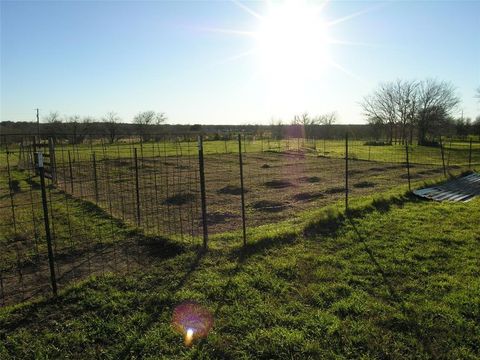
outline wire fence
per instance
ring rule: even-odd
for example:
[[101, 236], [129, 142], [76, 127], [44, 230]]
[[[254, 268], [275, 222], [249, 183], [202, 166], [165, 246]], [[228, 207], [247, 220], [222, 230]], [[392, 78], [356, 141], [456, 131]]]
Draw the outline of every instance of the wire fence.
[[248, 235], [260, 226], [298, 218], [310, 210], [329, 205], [343, 209], [353, 199], [385, 191], [402, 185], [414, 187], [428, 180], [439, 179], [477, 168], [480, 164], [480, 142], [445, 140], [437, 148], [408, 144], [386, 145], [381, 142], [356, 139], [351, 133], [343, 139], [261, 138], [245, 134], [220, 140], [190, 136], [158, 138], [154, 141], [141, 142], [137, 136], [113, 143], [100, 139], [80, 144], [71, 141], [26, 137], [13, 144], [4, 143], [0, 158], [0, 303], [4, 305], [29, 299], [39, 294], [44, 294], [90, 275], [108, 272], [129, 272], [149, 265], [164, 242], [173, 239], [193, 246], [208, 247], [208, 236], [229, 233], [240, 243], [248, 243]]

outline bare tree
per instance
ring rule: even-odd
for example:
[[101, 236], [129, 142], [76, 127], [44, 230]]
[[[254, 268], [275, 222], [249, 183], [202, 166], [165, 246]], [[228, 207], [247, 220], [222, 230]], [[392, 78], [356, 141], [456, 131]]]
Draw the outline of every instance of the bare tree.
[[323, 129], [323, 136], [326, 138], [331, 138], [332, 126], [337, 120], [337, 113], [335, 112], [331, 112], [329, 113], [321, 114], [314, 119], [314, 125], [321, 125]]
[[62, 119], [60, 115], [57, 111], [53, 111], [48, 114], [48, 115], [44, 117], [44, 121], [47, 123], [46, 127], [48, 135], [54, 138], [55, 139], [58, 135], [62, 133], [63, 127], [62, 123]]
[[396, 117], [395, 122], [400, 128], [400, 139], [403, 144], [407, 140], [407, 134], [410, 138], [411, 143], [413, 139], [413, 128], [414, 126], [416, 109], [418, 101], [418, 91], [419, 83], [416, 81], [407, 81], [398, 79], [392, 84], [393, 92], [393, 99], [395, 103], [396, 109], [395, 113]]
[[450, 114], [456, 108], [460, 101], [452, 84], [444, 81], [440, 81], [433, 79], [428, 79], [423, 81], [419, 84], [418, 101], [418, 113], [417, 117], [418, 125], [418, 143], [422, 145], [426, 144], [429, 135], [434, 136], [439, 127], [447, 121]]
[[140, 135], [143, 141], [148, 141], [150, 138], [149, 129], [154, 125], [159, 125], [163, 123], [167, 120], [165, 113], [157, 113], [154, 111], [145, 111], [141, 112], [134, 117], [133, 121], [137, 126]]
[[472, 125], [473, 133], [478, 136], [480, 142], [480, 114], [479, 117], [478, 115]]
[[114, 112], [110, 112], [106, 114], [106, 116], [102, 118], [102, 122], [104, 123], [107, 136], [109, 143], [114, 143], [118, 136], [118, 130], [119, 126], [118, 123], [121, 122], [121, 118]]
[[280, 119], [274, 119], [272, 118], [270, 122], [271, 134], [271, 136], [275, 139], [282, 139], [284, 135], [284, 128], [285, 126], [282, 120]]
[[379, 124], [388, 127], [388, 142], [393, 143], [393, 135], [396, 121], [397, 103], [395, 96], [395, 89], [393, 83], [382, 83], [379, 87], [373, 94], [366, 96], [360, 104], [362, 107], [364, 115], [370, 123], [374, 122], [378, 126]]
[[425, 144], [428, 136], [432, 136], [442, 125], [446, 125], [450, 119], [451, 113], [460, 101], [455, 93], [455, 89], [450, 83], [430, 79], [422, 81], [412, 81], [398, 80], [394, 82], [384, 83], [372, 94], [364, 98], [361, 105], [369, 123], [376, 132], [383, 127], [388, 129], [388, 142], [392, 143], [395, 136], [395, 141], [399, 138], [402, 143], [409, 137], [412, 143], [414, 128], [418, 128], [419, 144]]
[[53, 111], [44, 117], [44, 121], [48, 123], [57, 123], [62, 121], [60, 115], [57, 111]]
[[337, 120], [337, 113], [335, 112], [331, 112], [329, 113], [323, 114], [316, 117], [314, 121], [314, 123], [320, 125], [324, 125], [329, 126], [334, 124]]
[[80, 121], [81, 119], [79, 115], [72, 115], [74, 116], [70, 116], [67, 120], [68, 126], [69, 124], [69, 129], [72, 133], [71, 132], [73, 143], [76, 144], [78, 143], [78, 134], [80, 126]]

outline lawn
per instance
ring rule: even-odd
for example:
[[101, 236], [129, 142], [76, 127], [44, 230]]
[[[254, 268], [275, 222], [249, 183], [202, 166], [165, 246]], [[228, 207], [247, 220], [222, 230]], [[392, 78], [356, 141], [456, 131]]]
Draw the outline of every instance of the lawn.
[[[0, 309], [0, 358], [77, 358], [242, 359], [397, 358], [478, 358], [480, 354], [480, 246], [480, 200], [459, 204], [423, 201], [407, 195], [398, 195], [373, 202], [366, 201], [347, 219], [339, 212], [319, 210], [295, 228], [286, 224], [260, 228], [251, 234], [249, 247], [243, 252], [239, 246], [241, 240], [235, 233], [224, 239], [220, 235], [212, 240], [209, 252], [201, 253], [194, 245], [158, 242], [159, 250], [152, 257], [148, 271], [138, 270], [125, 275], [110, 274], [92, 278], [62, 290], [57, 299], [43, 299]], [[214, 316], [214, 327], [206, 339], [195, 342], [192, 348], [185, 347], [181, 336], [173, 331], [171, 320], [174, 307], [186, 300], [195, 300], [208, 308]]]

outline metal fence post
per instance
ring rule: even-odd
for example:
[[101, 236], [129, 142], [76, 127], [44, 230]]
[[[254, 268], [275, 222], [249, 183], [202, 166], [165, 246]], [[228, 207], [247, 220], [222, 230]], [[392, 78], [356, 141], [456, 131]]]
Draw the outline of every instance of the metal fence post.
[[134, 158], [135, 174], [135, 178], [136, 198], [136, 205], [137, 225], [139, 226], [141, 225], [140, 208], [140, 197], [139, 184], [138, 163], [137, 148], [134, 148]]
[[41, 190], [43, 210], [45, 230], [49, 263], [50, 273], [53, 293], [56, 297], [57, 293], [57, 286], [55, 270], [54, 263], [54, 256], [52, 246], [52, 240], [51, 236], [49, 220], [47, 199], [45, 181], [45, 177], [43, 159], [43, 154], [40, 152], [36, 153], [37, 157], [37, 162], [40, 179]]
[[409, 154], [408, 141], [405, 141], [406, 160], [407, 165], [407, 169], [408, 185], [409, 191], [411, 191], [411, 180], [410, 171]]
[[440, 135], [440, 143], [441, 155], [443, 167], [444, 176], [447, 177], [446, 169], [445, 164], [444, 150], [443, 147], [442, 138]]
[[202, 218], [203, 234], [203, 246], [205, 250], [208, 245], [208, 238], [207, 215], [206, 197], [205, 182], [204, 165], [203, 142], [203, 138], [200, 134], [198, 137], [198, 151], [200, 179], [201, 201]]
[[70, 181], [71, 193], [73, 196], [74, 192], [74, 188], [73, 175], [72, 166], [70, 150], [68, 150], [68, 155], [69, 169]]
[[471, 169], [472, 161], [472, 139], [470, 139], [469, 150], [469, 170]]
[[348, 132], [346, 132], [345, 137], [345, 211], [348, 212], [348, 202], [349, 186], [348, 182], [349, 178], [348, 163]]
[[12, 181], [10, 165], [9, 156], [10, 154], [7, 143], [5, 141], [6, 154], [7, 172], [8, 176], [9, 192], [11, 207], [12, 216], [12, 220], [13, 226], [15, 233], [17, 232], [16, 219], [15, 207], [14, 200], [14, 196], [13, 185]]
[[57, 175], [56, 166], [55, 147], [54, 142], [52, 137], [51, 136], [48, 140], [49, 153], [50, 163], [50, 170], [52, 181], [52, 183], [56, 185], [57, 183]]
[[94, 151], [92, 155], [93, 168], [94, 184], [95, 199], [97, 206], [99, 201], [98, 183], [97, 174], [96, 159], [96, 155]]
[[245, 212], [245, 208], [244, 189], [243, 168], [242, 149], [241, 136], [239, 133], [238, 137], [239, 155], [240, 176], [241, 192], [241, 204], [242, 218], [243, 240], [243, 244], [245, 247], [247, 242], [246, 237], [246, 233]]

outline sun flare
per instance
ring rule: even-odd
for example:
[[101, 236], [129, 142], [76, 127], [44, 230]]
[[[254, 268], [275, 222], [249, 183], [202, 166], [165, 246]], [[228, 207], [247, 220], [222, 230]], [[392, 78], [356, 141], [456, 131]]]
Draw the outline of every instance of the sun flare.
[[251, 28], [240, 29], [206, 28], [203, 29], [233, 36], [245, 36], [252, 39], [252, 47], [246, 50], [225, 59], [219, 63], [235, 61], [245, 57], [253, 57], [255, 66], [252, 77], [263, 90], [265, 108], [274, 116], [283, 116], [303, 111], [315, 101], [310, 94], [322, 88], [326, 89], [325, 85], [331, 72], [338, 71], [358, 81], [363, 81], [354, 72], [337, 62], [333, 51], [329, 51], [335, 46], [375, 46], [375, 44], [356, 42], [336, 38], [334, 28], [339, 25], [364, 14], [382, 5], [374, 5], [368, 8], [337, 18], [330, 18], [324, 10], [331, 2], [327, 0], [319, 1], [297, 0], [272, 1], [268, 0], [260, 3], [262, 5], [251, 8], [239, 0], [230, 0], [238, 7], [255, 18], [256, 25]]
[[320, 7], [299, 0], [290, 1], [277, 5], [270, 5], [267, 15], [261, 17], [259, 28], [255, 33], [256, 45], [256, 51], [264, 74], [282, 81], [286, 87], [293, 81], [316, 77], [324, 70], [329, 61], [327, 28], [319, 15]]

